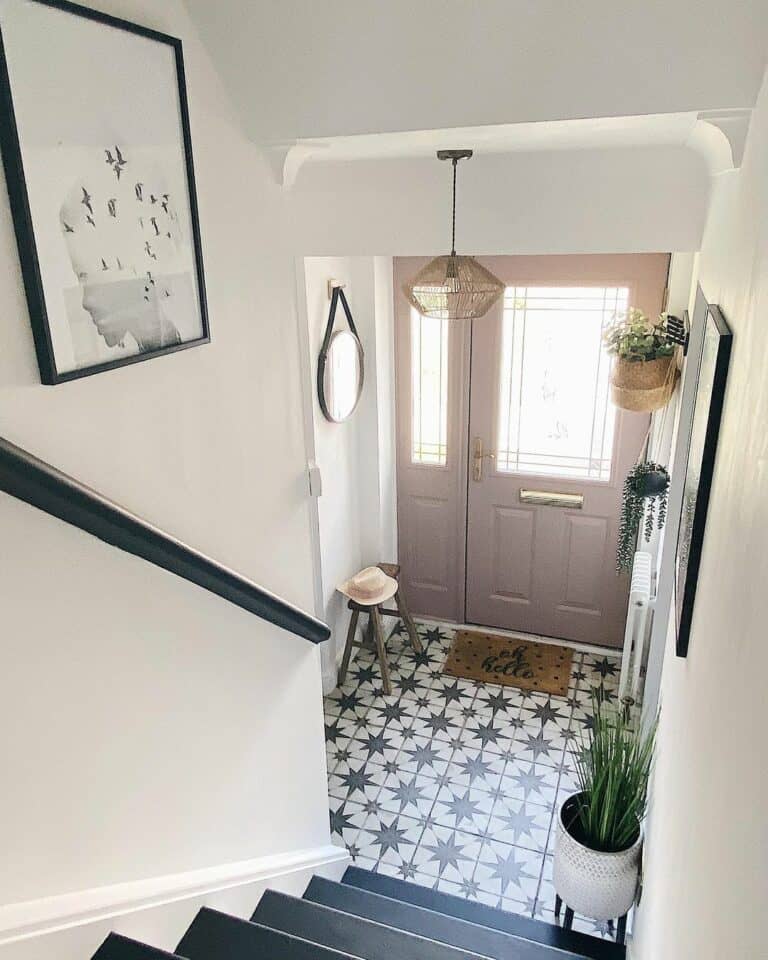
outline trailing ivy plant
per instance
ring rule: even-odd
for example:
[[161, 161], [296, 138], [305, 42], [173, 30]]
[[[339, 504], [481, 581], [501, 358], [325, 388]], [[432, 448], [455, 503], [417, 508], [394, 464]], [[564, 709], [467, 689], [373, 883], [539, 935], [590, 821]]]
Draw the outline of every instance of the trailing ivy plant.
[[652, 461], [645, 461], [636, 465], [627, 476], [624, 482], [617, 548], [617, 572], [631, 569], [640, 525], [644, 518], [644, 533], [646, 541], [650, 541], [655, 524], [660, 531], [664, 525], [666, 518], [669, 481], [669, 475], [665, 467]]

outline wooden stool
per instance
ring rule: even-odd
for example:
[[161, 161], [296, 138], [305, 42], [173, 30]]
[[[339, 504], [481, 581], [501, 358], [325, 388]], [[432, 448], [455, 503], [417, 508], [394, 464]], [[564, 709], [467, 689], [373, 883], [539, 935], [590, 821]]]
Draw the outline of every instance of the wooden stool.
[[[371, 650], [375, 653], [379, 662], [382, 678], [382, 687], [385, 695], [391, 695], [391, 684], [383, 632], [382, 615], [399, 616], [405, 625], [411, 645], [416, 653], [422, 652], [422, 646], [416, 628], [399, 589], [393, 596], [396, 609], [385, 608], [382, 604], [368, 605], [360, 604], [350, 599], [347, 606], [352, 612], [343, 657], [338, 676], [338, 686], [342, 685], [345, 679], [349, 664], [353, 647]], [[369, 621], [362, 641], [356, 640], [356, 631], [360, 613], [369, 615]], [[379, 568], [389, 577], [398, 580], [400, 569], [398, 564], [379, 563]]]

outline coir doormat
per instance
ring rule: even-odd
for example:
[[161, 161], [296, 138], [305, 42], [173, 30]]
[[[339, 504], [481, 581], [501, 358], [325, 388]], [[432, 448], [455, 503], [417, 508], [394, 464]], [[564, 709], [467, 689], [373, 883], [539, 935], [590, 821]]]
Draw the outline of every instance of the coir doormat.
[[460, 630], [456, 635], [443, 669], [444, 674], [478, 681], [513, 686], [526, 690], [534, 690], [558, 696], [566, 696], [571, 673], [572, 651], [563, 646], [505, 637], [490, 633]]

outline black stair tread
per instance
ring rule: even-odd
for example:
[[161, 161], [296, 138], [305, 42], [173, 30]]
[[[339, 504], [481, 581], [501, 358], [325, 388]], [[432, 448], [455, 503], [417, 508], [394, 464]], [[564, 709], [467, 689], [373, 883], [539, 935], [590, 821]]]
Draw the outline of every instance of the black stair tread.
[[441, 913], [397, 899], [393, 899], [364, 889], [331, 881], [315, 875], [304, 894], [305, 899], [371, 920], [389, 925], [416, 935], [426, 937], [435, 941], [495, 960], [553, 960], [584, 960], [585, 954], [554, 949], [547, 945]]
[[343, 953], [322, 947], [284, 932], [204, 907], [200, 910], [177, 947], [177, 953], [187, 960], [355, 960]]
[[410, 960], [479, 960], [476, 952], [459, 949], [380, 923], [375, 922], [309, 901], [268, 890], [263, 896], [252, 917], [253, 921], [365, 960], [393, 960], [398, 957]]
[[110, 932], [93, 956], [93, 960], [178, 960], [178, 955], [167, 952], [130, 938]]
[[562, 951], [567, 951], [596, 960], [622, 960], [625, 956], [625, 946], [575, 931], [566, 931], [561, 927], [528, 917], [512, 913], [396, 878], [350, 866], [345, 872], [341, 883], [418, 906], [528, 940], [534, 941]]

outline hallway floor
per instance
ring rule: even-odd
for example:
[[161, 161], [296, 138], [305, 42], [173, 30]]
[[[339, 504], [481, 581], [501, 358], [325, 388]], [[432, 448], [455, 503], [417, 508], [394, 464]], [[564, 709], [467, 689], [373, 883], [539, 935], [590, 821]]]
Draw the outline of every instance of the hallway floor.
[[[378, 666], [367, 651], [358, 650], [344, 685], [325, 699], [326, 739], [331, 826], [334, 843], [345, 844], [358, 865], [553, 923], [552, 853], [555, 833], [552, 814], [576, 785], [573, 755], [591, 719], [592, 689], [603, 685], [606, 697], [613, 698], [618, 684], [620, 657], [575, 653], [567, 699], [442, 675], [442, 663], [454, 637], [449, 628], [419, 624], [425, 652], [417, 656], [404, 641], [404, 629], [398, 625], [387, 643], [394, 695], [381, 696]], [[605, 926], [576, 917], [573, 928], [595, 935], [609, 935]]]

